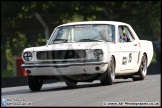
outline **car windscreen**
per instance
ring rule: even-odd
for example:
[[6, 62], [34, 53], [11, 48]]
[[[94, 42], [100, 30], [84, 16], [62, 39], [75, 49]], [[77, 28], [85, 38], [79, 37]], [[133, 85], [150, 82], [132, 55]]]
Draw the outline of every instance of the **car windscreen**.
[[99, 24], [91, 24], [86, 25], [77, 25], [63, 26], [56, 28], [56, 29], [52, 35], [49, 41], [49, 44], [52, 44], [66, 42], [85, 42], [98, 41], [102, 41], [102, 40], [104, 41], [111, 42], [115, 40], [114, 37], [115, 37], [114, 33], [115, 31], [115, 27], [113, 25], [101, 24], [103, 25]]

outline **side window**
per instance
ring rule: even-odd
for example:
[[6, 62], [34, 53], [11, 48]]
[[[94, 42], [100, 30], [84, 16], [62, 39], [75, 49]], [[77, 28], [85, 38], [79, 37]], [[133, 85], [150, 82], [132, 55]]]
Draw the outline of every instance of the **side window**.
[[124, 27], [124, 29], [126, 32], [127, 37], [131, 40], [129, 41], [133, 41], [134, 39], [129, 30], [127, 27]]
[[124, 37], [122, 32], [122, 28], [120, 27], [118, 27], [118, 42], [123, 42], [122, 39]]
[[[130, 42], [134, 40], [134, 39], [128, 28], [125, 26], [119, 26], [118, 29], [119, 34], [118, 38], [118, 42]], [[126, 37], [124, 41], [123, 38], [125, 37]]]

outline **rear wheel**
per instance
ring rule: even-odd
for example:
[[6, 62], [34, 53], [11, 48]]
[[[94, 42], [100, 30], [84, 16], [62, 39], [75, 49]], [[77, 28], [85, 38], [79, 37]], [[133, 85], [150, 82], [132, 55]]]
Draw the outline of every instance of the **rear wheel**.
[[115, 75], [115, 66], [114, 59], [115, 58], [111, 57], [110, 62], [109, 62], [107, 70], [104, 72], [102, 78], [100, 79], [101, 85], [104, 85], [102, 86], [107, 85], [112, 85], [114, 83]]
[[147, 59], [145, 53], [142, 57], [141, 63], [139, 69], [139, 70], [135, 76], [134, 74], [132, 78], [133, 80], [134, 81], [142, 80], [146, 77], [147, 71]]
[[29, 76], [28, 74], [28, 84], [31, 91], [39, 91], [41, 88], [43, 84], [43, 79], [37, 76]]

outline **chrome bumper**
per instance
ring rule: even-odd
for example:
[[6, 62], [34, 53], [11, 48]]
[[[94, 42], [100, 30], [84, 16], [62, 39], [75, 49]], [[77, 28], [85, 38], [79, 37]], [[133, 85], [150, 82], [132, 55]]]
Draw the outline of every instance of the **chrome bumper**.
[[90, 65], [97, 65], [106, 64], [109, 62], [83, 62], [81, 63], [72, 63], [58, 64], [44, 64], [46, 63], [42, 64], [22, 64], [21, 67], [28, 68], [41, 67], [64, 67], [73, 66], [77, 66]]

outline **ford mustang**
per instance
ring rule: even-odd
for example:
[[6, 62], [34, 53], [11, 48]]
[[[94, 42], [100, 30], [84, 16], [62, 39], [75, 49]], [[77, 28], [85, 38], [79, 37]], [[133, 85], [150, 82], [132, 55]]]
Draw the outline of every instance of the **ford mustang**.
[[24, 49], [22, 53], [22, 57], [24, 62], [22, 65], [25, 69], [28, 75], [28, 82], [30, 90], [34, 91], [38, 91], [42, 88], [43, 80], [53, 79], [57, 78], [61, 78], [65, 82], [67, 86], [75, 86], [79, 82], [92, 82], [95, 80], [100, 80], [101, 85], [113, 85], [115, 78], [132, 78], [133, 81], [142, 80], [146, 77], [147, 71], [148, 66], [149, 66], [153, 56], [153, 46], [151, 41], [145, 40], [140, 40], [136, 33], [130, 25], [126, 23], [113, 21], [84, 21], [82, 22], [74, 22], [60, 25], [56, 27], [47, 42], [45, 46], [32, 47]]

